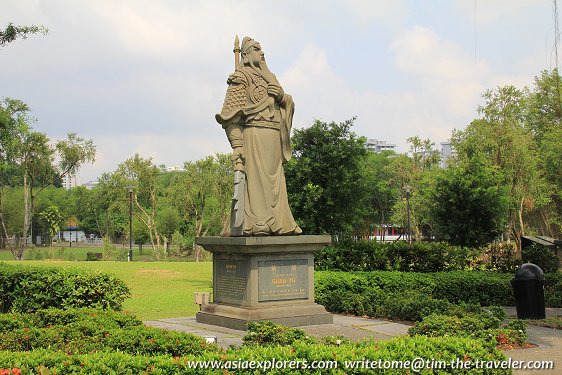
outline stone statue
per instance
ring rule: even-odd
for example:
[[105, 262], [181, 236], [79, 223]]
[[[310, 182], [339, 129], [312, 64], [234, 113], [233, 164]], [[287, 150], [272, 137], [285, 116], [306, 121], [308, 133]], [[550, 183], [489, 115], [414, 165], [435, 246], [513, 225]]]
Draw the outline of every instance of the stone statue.
[[[284, 92], [276, 77], [267, 67], [260, 44], [249, 37], [245, 37], [240, 48], [236, 37], [235, 48], [235, 71], [227, 80], [228, 88], [221, 113], [214, 116], [224, 129], [233, 150], [232, 158], [235, 172], [235, 186], [231, 212], [230, 227], [225, 229], [223, 235], [234, 236], [294, 235], [303, 233], [295, 221], [289, 208], [283, 164], [291, 158], [290, 137], [294, 107], [292, 97]], [[238, 52], [241, 52], [241, 63], [238, 62]]]

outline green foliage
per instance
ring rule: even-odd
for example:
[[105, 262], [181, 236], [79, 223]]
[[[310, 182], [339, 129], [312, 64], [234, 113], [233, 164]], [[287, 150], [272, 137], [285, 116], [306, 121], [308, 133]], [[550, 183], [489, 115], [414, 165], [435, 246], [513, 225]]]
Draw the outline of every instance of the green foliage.
[[500, 172], [502, 183], [508, 190], [506, 197], [508, 201], [508, 228], [506, 233], [516, 240], [530, 230], [555, 237], [560, 233], [561, 223], [562, 201], [559, 196], [561, 190], [560, 169], [560, 127], [561, 112], [560, 97], [560, 79], [556, 70], [551, 73], [543, 72], [541, 77], [536, 78], [534, 87], [532, 91], [525, 88], [521, 90], [510, 85], [486, 91], [483, 96], [486, 103], [479, 108], [480, 118], [476, 119], [463, 131], [454, 133], [452, 142], [460, 160], [468, 160], [477, 157], [483, 157]]
[[454, 315], [432, 314], [425, 317], [407, 331], [412, 336], [419, 335], [423, 335], [431, 337], [447, 337], [456, 336], [478, 338], [486, 340], [492, 340], [498, 345], [520, 345], [525, 343], [528, 337], [526, 333], [527, 323], [521, 320], [514, 320], [503, 326], [501, 324], [502, 320], [498, 319], [497, 315], [485, 310], [475, 312], [471, 312]]
[[23, 39], [26, 39], [28, 35], [33, 34], [40, 33], [44, 34], [44, 35], [48, 33], [48, 29], [43, 26], [37, 26], [33, 25], [29, 26], [15, 26], [10, 22], [5, 30], [0, 30], [0, 47], [2, 47], [6, 44], [15, 41], [19, 37]]
[[438, 152], [435, 148], [435, 144], [428, 139], [423, 140], [418, 136], [408, 138], [410, 149], [409, 153], [400, 154], [392, 157], [385, 169], [388, 176], [388, 184], [395, 192], [396, 200], [392, 208], [392, 213], [387, 223], [396, 223], [407, 229], [409, 215], [410, 219], [410, 229], [412, 237], [420, 241], [423, 235], [429, 238], [432, 224], [428, 215], [428, 209], [431, 203], [429, 192], [433, 191], [436, 187], [434, 174], [438, 173]]
[[483, 264], [487, 269], [494, 270], [505, 273], [515, 273], [522, 263], [520, 258], [517, 255], [515, 243], [497, 242], [493, 242], [484, 248], [483, 252], [481, 255], [481, 260]]
[[180, 257], [191, 244], [191, 241], [180, 233], [179, 231], [175, 231], [172, 236], [172, 248], [171, 253], [176, 256]]
[[552, 273], [545, 274], [545, 302], [546, 306], [553, 307], [562, 307], [562, 272], [556, 272]]
[[86, 257], [86, 261], [95, 261], [102, 260], [103, 258], [103, 253], [95, 252], [87, 252]]
[[[136, 355], [120, 352], [100, 351], [87, 354], [68, 354], [64, 352], [41, 349], [28, 352], [0, 352], [0, 363], [5, 367], [21, 369], [22, 373], [30, 373], [38, 368], [43, 369], [43, 373], [69, 374], [74, 373], [109, 373], [124, 374], [131, 373], [186, 374], [200, 373], [205, 374], [229, 373], [244, 374], [256, 374], [256, 369], [232, 367], [243, 361], [283, 361], [298, 361], [309, 366], [313, 361], [337, 360], [337, 368], [321, 370], [323, 374], [365, 374], [373, 371], [357, 368], [345, 368], [346, 362], [366, 360], [371, 361], [410, 361], [414, 358], [419, 357], [429, 360], [437, 358], [450, 364], [459, 358], [472, 358], [484, 361], [499, 361], [506, 360], [506, 356], [489, 342], [462, 337], [450, 337], [446, 338], [417, 336], [418, 337], [399, 337], [387, 341], [352, 344], [345, 343], [339, 346], [322, 344], [314, 344], [298, 341], [289, 346], [254, 345], [228, 350], [224, 352], [210, 349], [195, 355], [186, 354], [176, 358], [166, 355]], [[304, 369], [300, 367], [295, 369], [269, 369], [267, 373], [301, 374], [306, 373], [318, 373], [318, 370]], [[470, 374], [486, 374], [490, 375], [509, 374], [512, 370], [492, 369], [471, 369]], [[190, 367], [195, 361], [214, 361], [218, 368], [200, 369], [196, 370]], [[440, 374], [458, 374], [458, 369], [447, 368], [438, 370]], [[404, 374], [404, 369], [385, 369], [385, 374]]]
[[392, 171], [389, 167], [391, 161], [396, 155], [390, 151], [385, 151], [378, 153], [368, 152], [365, 159], [362, 164], [361, 169], [362, 179], [365, 184], [365, 207], [364, 216], [361, 224], [358, 229], [366, 232], [370, 232], [378, 225], [383, 224], [387, 224], [392, 212], [392, 209], [398, 197], [398, 189], [391, 185]]
[[559, 264], [560, 260], [558, 256], [551, 250], [539, 244], [535, 243], [530, 246], [522, 249], [522, 261], [525, 263], [532, 263], [540, 267], [544, 273], [550, 273], [557, 272], [559, 268]]
[[480, 247], [494, 240], [505, 228], [505, 220], [507, 208], [506, 189], [499, 186], [501, 181], [495, 169], [488, 165], [483, 158], [477, 155], [464, 163], [444, 169], [441, 173], [437, 174], [435, 184], [438, 188], [433, 190], [429, 201], [431, 202], [430, 215], [434, 224], [435, 235], [453, 245], [458, 245], [462, 247]]
[[128, 287], [120, 280], [110, 274], [95, 272], [95, 273], [79, 270], [37, 267], [12, 266], [4, 263], [0, 263], [0, 312], [12, 311], [19, 312], [34, 311], [51, 307], [58, 307], [64, 309], [80, 307], [93, 307], [120, 310], [123, 302], [130, 294]]
[[316, 343], [315, 339], [307, 335], [305, 331], [298, 329], [279, 325], [269, 321], [267, 322], [249, 322], [247, 328], [247, 333], [243, 338], [244, 345], [252, 345], [256, 346], [267, 345], [290, 345], [297, 341], [309, 343]]
[[356, 136], [351, 130], [354, 118], [339, 124], [316, 121], [311, 127], [304, 129], [295, 129], [292, 138], [293, 157], [285, 166], [286, 179], [290, 205], [295, 218], [305, 233], [327, 233], [335, 235], [349, 234], [363, 215], [366, 188], [365, 181], [362, 177], [362, 168], [367, 152], [363, 146], [364, 139]]
[[54, 236], [59, 232], [61, 228], [61, 224], [64, 220], [64, 216], [57, 206], [50, 206], [42, 211], [38, 216], [45, 222], [49, 232], [50, 237], [48, 242], [51, 243]]
[[473, 337], [480, 334], [484, 330], [499, 328], [502, 322], [492, 315], [484, 312], [485, 313], [470, 313], [459, 316], [455, 315], [432, 314], [425, 317], [408, 330], [409, 335], [424, 335], [432, 337], [447, 336], [458, 336]]
[[110, 238], [104, 235], [103, 240], [103, 259], [106, 260], [114, 260], [116, 249], [112, 244]]
[[455, 305], [474, 304], [478, 306], [503, 305], [511, 305], [513, 301], [510, 283], [511, 275], [480, 271], [466, 271], [426, 273], [372, 271], [374, 272], [330, 272], [322, 271], [315, 274], [315, 285], [316, 300], [330, 311], [334, 312], [415, 321], [430, 313], [436, 313], [454, 309]]
[[176, 209], [172, 208], [171, 206], [160, 211], [157, 224], [159, 232], [164, 236], [168, 238], [172, 237], [173, 233], [177, 231], [179, 227], [179, 215]]
[[[54, 183], [57, 179], [70, 172], [74, 174], [83, 162], [92, 161], [95, 150], [91, 141], [85, 141], [70, 133], [68, 141], [60, 141], [54, 148], [46, 134], [33, 131], [30, 125], [31, 120], [28, 115], [29, 108], [21, 101], [7, 98], [0, 102], [0, 124], [2, 129], [0, 141], [0, 168], [2, 172], [7, 171], [8, 178], [0, 178], [0, 220], [4, 238], [16, 237], [27, 238], [32, 222], [36, 197], [46, 187]], [[21, 186], [23, 190], [23, 198], [20, 202], [23, 214], [21, 229], [9, 231], [10, 227], [5, 225], [4, 214], [3, 189], [7, 186]], [[9, 247], [16, 260], [22, 259], [26, 241], [17, 240], [9, 242]], [[55, 221], [61, 215], [51, 209], [46, 217], [48, 230], [54, 230]], [[61, 170], [54, 164], [55, 154], [60, 161], [60, 167], [67, 169]]]
[[429, 272], [460, 270], [466, 269], [475, 255], [470, 249], [449, 245], [443, 242], [426, 243], [422, 242], [414, 242], [410, 245], [404, 241], [387, 242], [367, 241], [341, 241], [336, 246], [326, 247], [315, 254], [315, 261], [316, 269], [321, 270], [366, 271], [383, 270], [396, 271]]
[[395, 319], [411, 321], [419, 321], [424, 317], [433, 313], [437, 313], [444, 312], [450, 309], [452, 304], [447, 300], [438, 298], [434, 298], [425, 294], [414, 291], [408, 291], [408, 292], [392, 295], [392, 298], [386, 298], [383, 305], [378, 308], [378, 312], [384, 317]]
[[95, 159], [96, 148], [92, 140], [88, 140], [78, 137], [76, 133], [68, 133], [66, 139], [58, 141], [55, 147], [61, 156], [59, 163], [59, 175], [62, 176], [66, 175], [75, 176], [78, 170], [79, 170], [83, 163], [88, 162], [93, 163]]
[[[68, 353], [88, 353], [99, 350], [119, 351], [131, 354], [146, 355], [165, 355], [176, 356], [190, 354], [194, 355], [209, 351], [218, 350], [213, 346], [207, 345], [202, 338], [183, 332], [163, 330], [144, 326], [139, 319], [131, 315], [111, 311], [84, 309], [61, 310], [57, 309], [38, 310], [35, 314], [13, 314], [13, 318], [17, 322], [17, 326], [11, 325], [11, 330], [3, 329], [2, 335], [3, 339], [0, 345], [0, 350], [21, 351], [29, 351], [37, 349], [63, 350]], [[4, 328], [10, 327], [11, 318], [4, 318]]]

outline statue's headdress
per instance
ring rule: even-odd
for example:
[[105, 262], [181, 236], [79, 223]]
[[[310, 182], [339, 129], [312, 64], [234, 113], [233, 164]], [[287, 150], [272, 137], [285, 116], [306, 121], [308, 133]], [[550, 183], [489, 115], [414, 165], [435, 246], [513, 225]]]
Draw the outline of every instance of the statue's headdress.
[[247, 53], [250, 48], [254, 46], [259, 44], [259, 43], [251, 38], [246, 36], [243, 39], [241, 47], [241, 52], [244, 56]]

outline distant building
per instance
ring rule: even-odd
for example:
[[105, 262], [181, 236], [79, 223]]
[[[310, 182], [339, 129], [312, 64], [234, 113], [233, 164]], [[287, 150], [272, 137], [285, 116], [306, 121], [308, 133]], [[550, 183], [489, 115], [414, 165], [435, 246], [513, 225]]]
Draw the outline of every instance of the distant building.
[[174, 166], [170, 167], [165, 167], [165, 171], [167, 172], [180, 171], [184, 171], [184, 168], [180, 166]]
[[93, 189], [99, 183], [96, 181], [89, 181], [83, 184], [82, 185], [82, 186], [89, 190]]
[[70, 174], [67, 174], [63, 176], [62, 181], [62, 186], [67, 190], [68, 190], [77, 186], [77, 181], [76, 176], [74, 176]]
[[365, 144], [364, 146], [368, 151], [376, 153], [379, 153], [383, 151], [394, 151], [397, 145], [393, 144], [389, 144], [385, 141], [374, 139], [369, 139]]
[[441, 145], [440, 156], [440, 166], [441, 168], [445, 168], [447, 166], [448, 160], [456, 155], [456, 153], [452, 146], [450, 142], [441, 142], [440, 145]]

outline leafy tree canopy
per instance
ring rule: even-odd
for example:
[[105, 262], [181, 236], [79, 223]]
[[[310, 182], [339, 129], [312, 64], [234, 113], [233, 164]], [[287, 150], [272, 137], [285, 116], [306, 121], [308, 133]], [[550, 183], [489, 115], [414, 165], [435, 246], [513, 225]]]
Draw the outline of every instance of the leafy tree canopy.
[[362, 177], [362, 164], [368, 152], [364, 147], [365, 139], [357, 136], [351, 130], [355, 117], [342, 123], [325, 123], [318, 120], [310, 127], [302, 130], [296, 129], [292, 138], [293, 157], [286, 165], [287, 186], [290, 205], [296, 220], [302, 228], [304, 233], [315, 234], [328, 233], [334, 235], [350, 234], [355, 226], [363, 215], [366, 188], [365, 181]]

